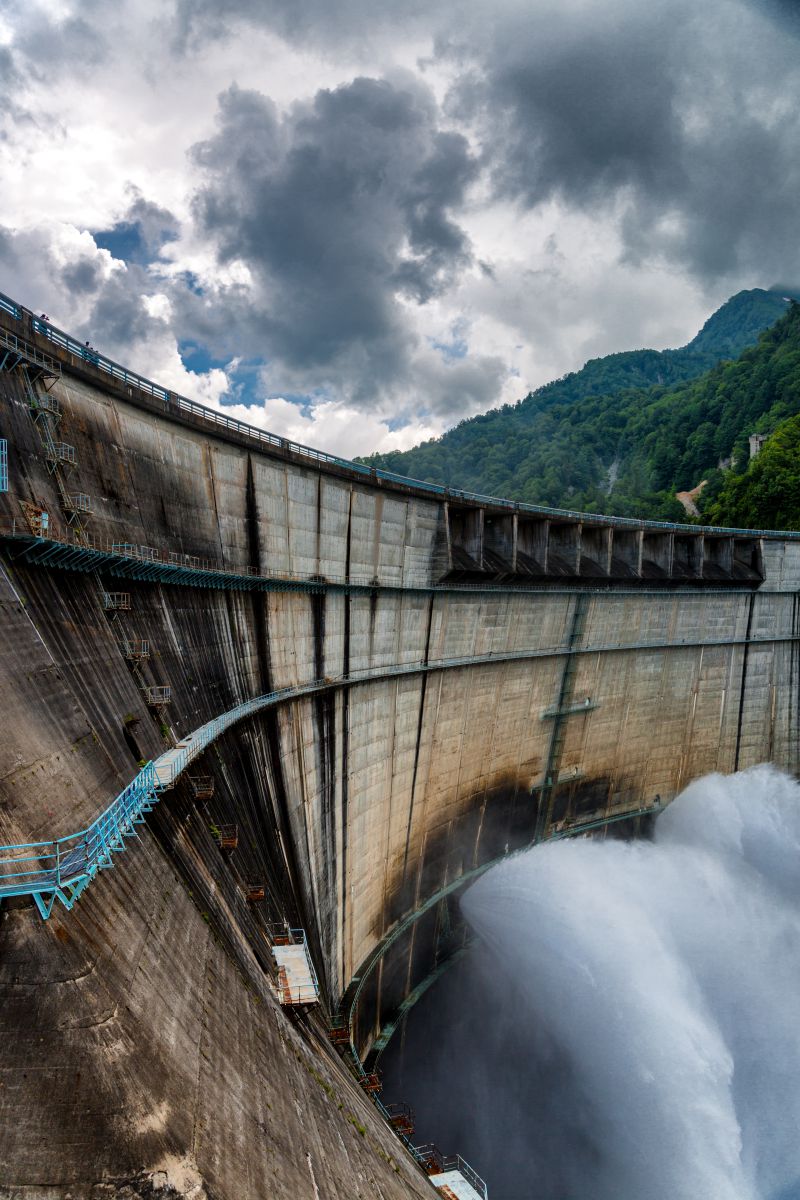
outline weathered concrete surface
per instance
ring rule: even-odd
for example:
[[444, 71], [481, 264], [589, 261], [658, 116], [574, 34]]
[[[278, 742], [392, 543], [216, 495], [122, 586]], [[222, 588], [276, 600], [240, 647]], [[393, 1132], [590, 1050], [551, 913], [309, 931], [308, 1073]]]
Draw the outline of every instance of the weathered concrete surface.
[[146, 1184], [163, 1171], [178, 1195], [196, 1197], [424, 1197], [430, 1189], [365, 1097], [358, 1093], [315, 1025], [294, 1028], [278, 1008], [262, 971], [241, 939], [237, 956], [214, 934], [215, 916], [199, 910], [149, 834], [141, 844], [98, 883], [96, 902], [42, 924], [30, 908], [7, 911], [2, 922], [2, 973], [0, 1099], [3, 1135], [0, 1145], [0, 1196], [34, 1198], [71, 1196], [75, 1200], [128, 1194], [149, 1195]]
[[[43, 923], [25, 903], [4, 908], [0, 928], [0, 1197], [144, 1195], [154, 1172], [168, 1169], [179, 1193], [239, 1200], [432, 1195], [426, 1183], [328, 1049], [319, 1024], [292, 1027], [271, 999], [266, 922], [284, 917], [306, 926], [328, 1005], [336, 1006], [365, 961], [420, 904], [469, 870], [531, 840], [541, 822], [675, 794], [691, 777], [769, 759], [797, 771], [800, 545], [788, 540], [719, 539], [579, 527], [517, 520], [376, 486], [188, 426], [72, 375], [54, 389], [64, 409], [59, 433], [78, 451], [74, 488], [92, 495], [94, 533], [213, 559], [229, 567], [374, 582], [373, 591], [239, 593], [126, 582], [133, 606], [115, 625], [103, 613], [93, 577], [30, 566], [2, 552], [0, 654], [5, 726], [0, 745], [0, 842], [70, 833], [86, 824], [165, 742], [119, 649], [121, 635], [150, 639], [147, 681], [173, 687], [165, 724], [179, 735], [260, 692], [329, 677], [330, 689], [252, 719], [220, 740], [198, 768], [216, 779], [213, 801], [199, 810], [184, 783], [154, 813], [141, 840], [89, 889], [74, 912]], [[353, 1014], [357, 1044], [364, 1053], [404, 997], [459, 940], [453, 901], [432, 908], [389, 948], [366, 979]], [[1, 434], [10, 440], [11, 489], [3, 512], [20, 517], [20, 500], [40, 503], [59, 518], [58, 500], [22, 390], [0, 373]], [[450, 570], [477, 577], [547, 572], [552, 590], [437, 590], [431, 586]], [[239, 825], [239, 848], [229, 859], [220, 854], [208, 827], [229, 821]], [[605, 574], [629, 583], [628, 590], [593, 590], [584, 584]], [[267, 902], [249, 908], [243, 895], [252, 881], [266, 885]], [[357, 671], [385, 673], [371, 680], [336, 682]]]

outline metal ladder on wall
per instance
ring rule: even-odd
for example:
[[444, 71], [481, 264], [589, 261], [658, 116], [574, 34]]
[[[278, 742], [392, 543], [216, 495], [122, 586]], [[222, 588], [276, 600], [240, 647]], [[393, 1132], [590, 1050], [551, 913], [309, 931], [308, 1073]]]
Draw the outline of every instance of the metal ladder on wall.
[[[164, 710], [171, 700], [171, 689], [169, 685], [150, 685], [142, 670], [143, 664], [150, 660], [150, 640], [131, 636], [125, 625], [122, 614], [131, 611], [132, 606], [130, 593], [107, 591], [98, 572], [93, 572], [92, 576], [98, 591], [102, 609], [110, 625], [115, 639], [122, 655], [128, 663], [135, 682], [143, 696], [148, 707], [157, 719], [162, 718]], [[162, 736], [172, 745], [177, 744], [174, 735], [164, 720], [159, 721]]]
[[[28, 364], [22, 361], [17, 368], [22, 381], [32, 419], [44, 451], [48, 469], [56, 484], [61, 507], [67, 522], [75, 531], [79, 540], [83, 539], [91, 512], [90, 496], [83, 492], [72, 492], [67, 484], [66, 471], [77, 466], [75, 447], [57, 439], [62, 412], [58, 401], [47, 388], [40, 392], [31, 376]], [[31, 506], [24, 506], [31, 529], [36, 520], [36, 510]]]

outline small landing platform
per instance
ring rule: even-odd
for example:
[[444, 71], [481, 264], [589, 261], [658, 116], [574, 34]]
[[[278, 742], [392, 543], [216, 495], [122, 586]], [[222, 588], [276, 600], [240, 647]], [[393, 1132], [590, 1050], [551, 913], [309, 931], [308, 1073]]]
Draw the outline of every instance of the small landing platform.
[[446, 1200], [484, 1200], [485, 1192], [477, 1190], [465, 1177], [459, 1170], [449, 1170], [443, 1173], [429, 1176], [430, 1181]]
[[319, 988], [315, 971], [307, 947], [303, 930], [291, 930], [291, 939], [282, 944], [272, 944], [272, 954], [278, 968], [278, 982], [280, 1004], [291, 1006], [310, 1005], [318, 1003], [319, 997]]

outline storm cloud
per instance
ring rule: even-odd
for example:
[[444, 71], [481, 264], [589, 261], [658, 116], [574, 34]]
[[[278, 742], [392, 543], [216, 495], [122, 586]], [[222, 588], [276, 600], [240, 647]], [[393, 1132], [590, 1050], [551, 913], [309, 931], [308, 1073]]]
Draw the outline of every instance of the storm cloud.
[[530, 12], [500, 18], [486, 47], [475, 53], [473, 40], [452, 43], [447, 51], [473, 63], [454, 84], [449, 100], [452, 114], [477, 126], [496, 193], [532, 210], [553, 199], [571, 208], [607, 213], [623, 240], [626, 254], [637, 263], [662, 257], [706, 282], [749, 269], [769, 276], [798, 272], [797, 200], [800, 177], [800, 111], [796, 102], [800, 87], [797, 44], [784, 38], [781, 26], [790, 6], [722, 2], [701, 8], [678, 0], [649, 7], [624, 1], [591, 7], [573, 0], [534, 18]]
[[[360, 78], [333, 91], [325, 90], [281, 115], [263, 94], [232, 88], [221, 97], [216, 135], [193, 148], [191, 155], [206, 179], [193, 204], [197, 222], [224, 264], [241, 263], [251, 275], [252, 287], [226, 297], [251, 342], [268, 348], [273, 383], [293, 389], [332, 385], [357, 402], [380, 403], [380, 391], [393, 392], [420, 369], [416, 359], [419, 341], [407, 317], [408, 304], [424, 304], [447, 291], [474, 260], [469, 238], [453, 218], [479, 168], [462, 133], [440, 129], [434, 96], [410, 75], [389, 79]], [[438, 387], [428, 392], [425, 403], [454, 412], [464, 401], [464, 384], [476, 399], [488, 399], [501, 364], [477, 364], [479, 370], [459, 371], [459, 388]]]

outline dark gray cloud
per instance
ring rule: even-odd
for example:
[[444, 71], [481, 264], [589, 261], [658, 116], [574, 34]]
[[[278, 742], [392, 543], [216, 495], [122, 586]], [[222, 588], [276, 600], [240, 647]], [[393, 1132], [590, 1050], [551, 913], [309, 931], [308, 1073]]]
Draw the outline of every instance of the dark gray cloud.
[[5, 108], [11, 104], [13, 94], [20, 84], [20, 76], [11, 51], [8, 46], [0, 46], [0, 77], [3, 81], [3, 85], [0, 91], [0, 100]]
[[520, 197], [531, 207], [557, 194], [573, 202], [590, 204], [631, 183], [660, 193], [666, 187], [680, 137], [675, 109], [677, 82], [669, 66], [670, 32], [674, 14], [655, 9], [636, 19], [633, 27], [602, 13], [586, 14], [579, 24], [569, 12], [550, 18], [545, 28], [530, 18], [509, 20], [498, 26], [479, 68], [457, 80], [449, 100], [452, 113], [477, 121], [485, 136], [485, 152], [499, 193]]
[[17, 260], [16, 251], [12, 231], [0, 225], [0, 263], [7, 267], [11, 267], [15, 265]]
[[180, 224], [176, 216], [169, 210], [145, 198], [139, 189], [132, 187], [130, 193], [132, 197], [131, 202], [122, 219], [122, 223], [136, 228], [144, 248], [151, 257], [155, 257], [165, 244], [179, 236]]
[[98, 348], [107, 347], [110, 354], [124, 354], [127, 347], [134, 347], [163, 331], [163, 322], [148, 313], [144, 298], [155, 290], [154, 282], [141, 267], [128, 267], [126, 271], [116, 271], [97, 284], [90, 312], [78, 330], [79, 336], [88, 338]]
[[19, 98], [22, 92], [23, 74], [19, 67], [17, 57], [9, 46], [0, 46], [0, 120], [9, 124], [7, 128], [0, 127], [0, 143], [9, 141], [11, 136], [9, 130], [14, 126], [20, 127], [31, 121], [32, 117], [27, 108], [20, 102]]
[[[486, 46], [476, 46], [472, 27], [464, 39], [441, 46], [442, 55], [471, 64], [457, 77], [449, 101], [451, 114], [479, 129], [496, 193], [533, 208], [553, 198], [585, 211], [613, 213], [630, 259], [640, 261], [661, 256], [705, 280], [763, 269], [767, 278], [788, 268], [793, 275], [800, 264], [796, 220], [800, 167], [800, 83], [795, 42], [788, 43], [778, 27], [796, 11], [793, 6], [719, 0], [702, 11], [679, 0], [648, 6], [619, 1], [606, 6], [567, 5], [542, 17], [501, 15]], [[762, 19], [768, 10], [778, 23]]]
[[218, 133], [192, 151], [206, 179], [195, 200], [195, 216], [204, 236], [213, 239], [221, 264], [245, 263], [255, 284], [247, 293], [229, 292], [227, 304], [236, 306], [238, 336], [249, 329], [250, 344], [287, 370], [321, 382], [349, 377], [350, 397], [368, 396], [407, 377], [415, 341], [401, 297], [422, 304], [445, 291], [471, 262], [471, 245], [453, 217], [478, 169], [463, 135], [439, 129], [437, 108], [430, 93], [409, 75], [391, 80], [360, 78], [335, 90], [320, 90], [311, 102], [298, 104], [282, 116], [265, 96], [233, 87], [220, 98]]
[[[51, 90], [55, 80], [71, 76], [78, 62], [84, 72], [99, 66], [107, 56], [107, 44], [102, 32], [103, 24], [100, 13], [105, 10], [104, 0], [85, 0], [86, 16], [58, 15], [32, 5], [18, 5], [25, 13], [25, 21], [18, 21], [9, 44], [0, 46], [0, 118], [7, 122], [5, 129], [0, 126], [0, 142], [13, 141], [21, 136], [23, 140], [30, 134], [30, 127], [46, 128], [61, 138], [65, 133], [56, 92], [51, 93], [46, 109], [30, 104], [29, 87], [30, 83], [47, 84]], [[12, 6], [8, 5], [9, 21], [13, 22]], [[99, 17], [92, 21], [93, 11]]]
[[748, 0], [755, 8], [762, 11], [775, 20], [784, 28], [790, 30], [800, 37], [800, 7], [798, 7], [797, 0]]
[[61, 282], [70, 295], [90, 294], [97, 290], [102, 278], [100, 264], [94, 259], [86, 257], [75, 260], [61, 270], [60, 275]]
[[[7, 127], [24, 155], [31, 143], [16, 105], [33, 103], [38, 144], [76, 151], [53, 190], [52, 214], [41, 181], [29, 224], [64, 221], [74, 232], [93, 220], [97, 244], [128, 265], [123, 272], [76, 237], [62, 236], [46, 277], [80, 312], [86, 335], [120, 353], [137, 338], [150, 345], [159, 330], [203, 346], [212, 361], [235, 355], [267, 364], [262, 380], [269, 394], [335, 398], [382, 415], [459, 417], [508, 397], [512, 369], [525, 377], [520, 387], [577, 364], [577, 356], [657, 339], [669, 308], [712, 306], [738, 287], [800, 277], [796, 211], [800, 185], [800, 21], [796, 0], [608, 1], [580, 0], [406, 0], [378, 7], [358, 0], [175, 0], [142, 13], [130, 1], [87, 0], [63, 16], [16, 1], [14, 42], [0, 50]], [[251, 84], [260, 54], [265, 62], [255, 91], [232, 85], [219, 99], [217, 130], [192, 149], [187, 176], [179, 180], [185, 146], [210, 130], [213, 97], [237, 72]], [[120, 128], [133, 112], [155, 124], [152, 135], [120, 162]], [[101, 200], [89, 213], [73, 200], [94, 170]], [[86, 84], [109, 88], [108, 111], [79, 103]], [[342, 84], [318, 91], [305, 57]], [[152, 100], [174, 70], [163, 126]], [[443, 350], [455, 326], [461, 329], [463, 358]], [[178, 212], [193, 193], [192, 219], [181, 226], [164, 201]], [[291, 44], [272, 59], [264, 29]], [[27, 229], [28, 212], [18, 204], [5, 219]], [[181, 104], [202, 110], [195, 124], [181, 125]], [[516, 244], [507, 217], [515, 208], [524, 218]], [[578, 256], [592, 257], [589, 235], [603, 243], [585, 272]], [[114, 128], [103, 177], [104, 127]], [[171, 123], [176, 132], [174, 158], [162, 132]], [[28, 279], [44, 279], [45, 252]], [[414, 72], [394, 73], [418, 55]], [[29, 285], [19, 264], [8, 272]], [[108, 82], [118, 65], [120, 90]]]
[[[456, 76], [449, 100], [449, 116], [472, 124], [483, 146], [482, 164], [490, 171], [496, 194], [533, 208], [554, 198], [571, 207], [612, 214], [630, 262], [663, 259], [710, 286], [723, 277], [794, 275], [800, 270], [794, 214], [800, 179], [800, 83], [794, 34], [800, 35], [800, 8], [795, 0], [713, 0], [700, 8], [686, 0], [660, 0], [654, 6], [623, 0], [597, 5], [574, 0], [533, 5], [507, 0], [489, 8], [477, 0], [448, 5], [407, 0], [401, 7], [377, 11], [360, 0], [301, 0], [289, 6], [274, 0], [182, 0], [175, 12], [183, 39], [221, 37], [246, 22], [267, 27], [295, 44], [344, 47], [355, 54], [393, 29], [408, 37], [424, 31], [437, 47], [431, 61], [445, 62]], [[397, 278], [412, 293], [424, 299], [426, 284], [407, 263]]]

